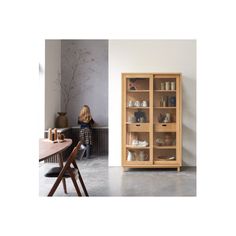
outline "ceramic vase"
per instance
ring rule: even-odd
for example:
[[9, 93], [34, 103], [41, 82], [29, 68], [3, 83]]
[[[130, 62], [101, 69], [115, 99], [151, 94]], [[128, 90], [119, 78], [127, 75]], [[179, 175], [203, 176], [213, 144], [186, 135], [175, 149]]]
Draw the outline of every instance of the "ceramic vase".
[[176, 89], [176, 85], [175, 82], [171, 82], [171, 90], [175, 90]]
[[58, 115], [56, 119], [56, 127], [59, 128], [64, 128], [68, 127], [68, 119], [66, 115], [66, 112], [58, 112]]
[[133, 161], [134, 159], [134, 153], [129, 151], [128, 152], [127, 161]]

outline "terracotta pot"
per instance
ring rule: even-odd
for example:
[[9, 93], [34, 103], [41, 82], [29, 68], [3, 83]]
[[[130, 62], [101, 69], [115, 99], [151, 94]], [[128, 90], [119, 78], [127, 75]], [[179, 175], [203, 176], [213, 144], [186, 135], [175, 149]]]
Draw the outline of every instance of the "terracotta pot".
[[66, 115], [66, 112], [58, 112], [58, 117], [56, 119], [56, 127], [59, 128], [64, 128], [68, 127], [68, 119]]

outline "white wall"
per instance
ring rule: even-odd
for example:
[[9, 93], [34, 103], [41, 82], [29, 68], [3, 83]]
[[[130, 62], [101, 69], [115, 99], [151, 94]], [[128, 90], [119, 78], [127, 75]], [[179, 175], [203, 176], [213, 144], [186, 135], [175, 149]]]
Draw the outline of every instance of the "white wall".
[[58, 114], [56, 113], [61, 111], [61, 102], [60, 87], [58, 86], [57, 79], [60, 79], [61, 75], [61, 40], [45, 40], [45, 129], [51, 128], [55, 127], [55, 120], [57, 115]]
[[130, 72], [181, 72], [183, 76], [183, 165], [190, 166], [196, 166], [196, 40], [110, 40], [109, 43], [109, 166], [121, 166], [121, 73]]

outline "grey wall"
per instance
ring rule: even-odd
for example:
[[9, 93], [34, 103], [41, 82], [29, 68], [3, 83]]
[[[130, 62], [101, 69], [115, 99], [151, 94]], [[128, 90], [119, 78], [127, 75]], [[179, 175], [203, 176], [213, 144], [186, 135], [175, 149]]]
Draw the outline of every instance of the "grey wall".
[[59, 85], [58, 80], [60, 80], [61, 68], [61, 40], [45, 40], [45, 125], [44, 129], [52, 128], [55, 127], [55, 121], [57, 114], [61, 109], [61, 94]]
[[[108, 40], [62, 40], [61, 47], [61, 78], [62, 82], [65, 86], [69, 86], [73, 73], [75, 74], [75, 79], [72, 83], [71, 95], [72, 99], [68, 105], [67, 114], [68, 114], [69, 126], [77, 126], [77, 119], [81, 108], [85, 103], [90, 107], [92, 114], [97, 126], [108, 126]], [[65, 102], [62, 93], [61, 100], [61, 110], [65, 110], [64, 106]]]

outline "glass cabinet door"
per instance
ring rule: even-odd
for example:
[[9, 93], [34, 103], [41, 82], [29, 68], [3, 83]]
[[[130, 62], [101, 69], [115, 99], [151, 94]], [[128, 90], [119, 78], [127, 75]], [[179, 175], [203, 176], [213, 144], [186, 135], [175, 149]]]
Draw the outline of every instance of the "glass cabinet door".
[[177, 135], [176, 137], [177, 125], [176, 108], [177, 104], [176, 95], [176, 78], [170, 76], [169, 78], [164, 76], [163, 79], [160, 75], [159, 77], [154, 77], [154, 86], [153, 117], [154, 128], [153, 147], [154, 149], [153, 154], [153, 158], [154, 164], [159, 165], [164, 165], [173, 164], [177, 163], [176, 149]]
[[125, 137], [123, 136], [125, 139], [125, 163], [128, 165], [141, 165], [152, 164], [150, 156], [150, 134], [151, 130], [150, 121], [150, 100], [152, 104], [152, 102], [150, 99], [150, 87], [152, 87], [152, 83], [150, 75], [143, 75], [134, 76], [136, 75], [129, 76], [127, 75], [125, 79], [125, 101], [124, 115], [123, 119], [125, 119]]

